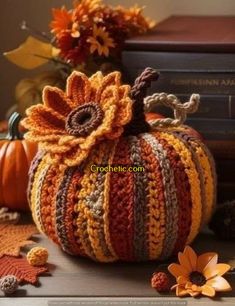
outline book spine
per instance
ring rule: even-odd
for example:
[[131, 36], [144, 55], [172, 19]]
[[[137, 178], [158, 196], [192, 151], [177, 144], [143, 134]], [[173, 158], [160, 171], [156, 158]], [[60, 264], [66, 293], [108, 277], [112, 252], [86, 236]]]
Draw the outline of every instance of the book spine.
[[[231, 119], [235, 119], [235, 96], [217, 95], [200, 95], [200, 102], [199, 107], [196, 113], [190, 114], [190, 118], [204, 118]], [[164, 106], [158, 105], [152, 109], [153, 111], [161, 114], [167, 117], [172, 116], [172, 111], [168, 108]], [[191, 94], [182, 94], [174, 93], [181, 102], [185, 102], [189, 100]], [[155, 91], [151, 90], [152, 94]]]
[[194, 118], [190, 118], [186, 120], [186, 124], [190, 126], [196, 130], [201, 134], [204, 139], [209, 140], [230, 140], [235, 141], [235, 120], [231, 119], [210, 119]]

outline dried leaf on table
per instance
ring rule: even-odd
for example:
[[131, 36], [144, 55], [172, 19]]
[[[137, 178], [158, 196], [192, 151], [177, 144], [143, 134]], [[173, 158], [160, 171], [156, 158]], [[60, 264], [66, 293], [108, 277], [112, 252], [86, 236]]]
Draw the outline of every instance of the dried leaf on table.
[[20, 252], [20, 248], [29, 244], [34, 243], [34, 241], [30, 240], [28, 240], [31, 236], [38, 233], [37, 228], [33, 225], [22, 225], [4, 224], [0, 224], [0, 258], [5, 255], [14, 256], [19, 256]]
[[43, 273], [47, 272], [48, 271], [47, 267], [41, 266], [43, 267], [35, 267], [30, 265], [25, 258], [22, 257], [18, 258], [7, 256], [3, 256], [0, 260], [0, 278], [5, 276], [8, 275], [14, 275], [20, 283], [21, 282], [26, 282], [31, 284], [35, 284], [36, 283], [38, 279], [37, 277]]
[[33, 69], [38, 67], [46, 63], [51, 59], [57, 55], [58, 55], [58, 50], [51, 45], [50, 43], [46, 43], [31, 36], [29, 36], [25, 42], [16, 49], [8, 52], [5, 52], [4, 55], [8, 60], [20, 67], [26, 69]]

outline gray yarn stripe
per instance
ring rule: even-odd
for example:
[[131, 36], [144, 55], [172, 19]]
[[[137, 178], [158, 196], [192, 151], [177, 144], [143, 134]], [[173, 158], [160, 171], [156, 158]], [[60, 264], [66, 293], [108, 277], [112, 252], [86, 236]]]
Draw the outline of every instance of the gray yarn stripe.
[[176, 189], [174, 178], [174, 173], [171, 167], [170, 162], [167, 156], [167, 151], [165, 151], [162, 145], [158, 141], [155, 137], [150, 134], [143, 134], [142, 138], [149, 143], [159, 163], [162, 170], [163, 183], [164, 187], [165, 205], [165, 238], [163, 242], [163, 249], [161, 254], [160, 259], [164, 259], [168, 257], [172, 254], [177, 239], [178, 227], [178, 205]]
[[[146, 233], [147, 233], [146, 225], [147, 221], [147, 206], [146, 204], [147, 192], [146, 192], [148, 184], [147, 178], [145, 172], [133, 172], [134, 178], [134, 184], [133, 188], [134, 188], [133, 192], [134, 196], [134, 233], [133, 246], [135, 258], [137, 260], [147, 260], [149, 257], [148, 250]], [[128, 137], [128, 142], [130, 145], [130, 158], [133, 166], [142, 166], [141, 151], [139, 142], [138, 138], [134, 136]]]
[[67, 200], [67, 194], [69, 186], [71, 182], [71, 180], [75, 171], [75, 168], [67, 168], [64, 174], [63, 180], [60, 184], [56, 198], [56, 220], [55, 225], [56, 223], [55, 230], [56, 234], [57, 232], [58, 239], [60, 243], [63, 250], [70, 254], [74, 254], [70, 251], [69, 243], [67, 237], [66, 228], [64, 225], [64, 217], [66, 212]]
[[[95, 183], [95, 189], [91, 193], [85, 200], [84, 198], [84, 202], [88, 208], [89, 208], [92, 213], [93, 218], [100, 224], [98, 233], [99, 239], [99, 243], [105, 256], [108, 257], [113, 258], [113, 256], [109, 249], [109, 248], [106, 242], [104, 227], [104, 207], [103, 209], [104, 201], [104, 185], [106, 177], [106, 172], [99, 172]], [[103, 161], [102, 160], [103, 165], [107, 165], [108, 164], [109, 156], [109, 152], [104, 156]]]

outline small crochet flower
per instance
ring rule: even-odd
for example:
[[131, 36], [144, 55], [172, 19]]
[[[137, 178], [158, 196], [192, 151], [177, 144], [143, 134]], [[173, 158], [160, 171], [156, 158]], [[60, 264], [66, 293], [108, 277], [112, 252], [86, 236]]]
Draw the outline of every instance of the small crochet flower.
[[223, 292], [232, 290], [229, 284], [222, 276], [230, 270], [230, 265], [222, 263], [218, 264], [218, 255], [215, 253], [205, 253], [199, 256], [197, 256], [193, 249], [187, 246], [182, 254], [180, 251], [178, 255], [179, 264], [174, 263], [168, 266], [168, 270], [176, 279], [178, 283], [171, 288], [176, 290], [176, 296], [182, 296], [189, 295], [195, 297], [201, 294], [210, 297], [214, 297], [216, 292]]
[[167, 292], [170, 288], [170, 283], [168, 275], [164, 272], [158, 272], [154, 273], [151, 280], [151, 284], [152, 288], [156, 289], [159, 292]]
[[113, 72], [104, 77], [100, 71], [90, 78], [80, 72], [73, 72], [67, 80], [66, 92], [54, 87], [47, 86], [44, 90], [43, 95], [43, 105], [39, 104], [28, 109], [27, 112], [28, 117], [24, 121], [24, 126], [30, 131], [25, 135], [26, 139], [40, 143], [40, 148], [49, 153], [50, 158], [54, 161], [66, 164], [68, 166], [73, 166], [78, 165], [85, 160], [92, 148], [99, 142], [106, 139], [116, 139], [121, 136], [124, 130], [124, 126], [129, 122], [132, 116], [132, 101], [129, 96], [130, 92], [130, 85], [121, 85], [121, 76], [119, 72]]
[[8, 275], [4, 277], [0, 280], [0, 289], [6, 294], [10, 294], [14, 293], [17, 289], [19, 284], [17, 278], [13, 275]]
[[27, 260], [30, 265], [35, 266], [42, 266], [46, 264], [48, 259], [49, 254], [48, 253], [47, 249], [42, 247], [33, 247], [27, 254]]

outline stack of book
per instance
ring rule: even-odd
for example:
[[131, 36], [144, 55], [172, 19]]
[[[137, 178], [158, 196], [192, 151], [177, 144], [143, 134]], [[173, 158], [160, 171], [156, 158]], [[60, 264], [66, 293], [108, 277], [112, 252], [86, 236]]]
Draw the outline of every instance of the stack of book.
[[[159, 24], [154, 32], [148, 35], [137, 37], [126, 42], [126, 47], [123, 53], [123, 66], [124, 72], [129, 81], [133, 82], [137, 75], [146, 67], [152, 67], [160, 71], [160, 78], [153, 86], [150, 92], [164, 92], [174, 94], [182, 101], [187, 101], [191, 93], [198, 93], [202, 96], [198, 112], [190, 116], [186, 123], [200, 132], [214, 155], [216, 160], [218, 177], [218, 197], [219, 201], [235, 199], [235, 82], [235, 17], [205, 17], [173, 16]], [[168, 109], [161, 108], [157, 110], [167, 116], [171, 115]]]

